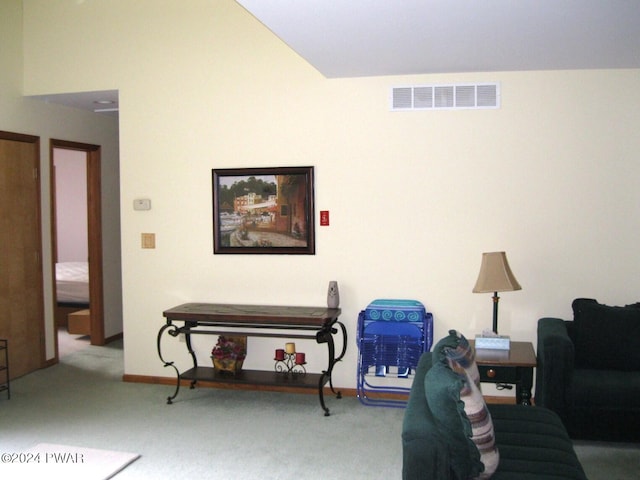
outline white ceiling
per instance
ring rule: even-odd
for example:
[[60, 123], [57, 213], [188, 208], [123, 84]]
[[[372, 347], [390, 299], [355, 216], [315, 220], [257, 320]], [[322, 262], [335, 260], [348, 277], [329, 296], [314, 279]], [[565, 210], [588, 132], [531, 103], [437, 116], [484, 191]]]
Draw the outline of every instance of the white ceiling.
[[[640, 68], [640, 0], [235, 0], [327, 78], [466, 72], [617, 68]], [[117, 108], [117, 90], [37, 96], [42, 100], [90, 110]], [[116, 101], [109, 106], [94, 103], [102, 99]], [[117, 115], [117, 111], [107, 111], [102, 114]]]
[[640, 67], [640, 0], [235, 0], [327, 78], [461, 72], [617, 68]]
[[47, 102], [65, 105], [70, 107], [93, 111], [99, 114], [118, 117], [119, 109], [118, 99], [118, 90], [106, 90], [104, 91], [81, 92], [58, 94], [30, 96], [30, 98]]

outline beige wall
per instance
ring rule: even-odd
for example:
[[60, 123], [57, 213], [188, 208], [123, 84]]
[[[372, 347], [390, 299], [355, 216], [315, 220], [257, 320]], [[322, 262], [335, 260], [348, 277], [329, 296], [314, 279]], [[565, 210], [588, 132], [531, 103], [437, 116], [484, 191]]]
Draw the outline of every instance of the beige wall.
[[41, 145], [41, 174], [43, 251], [46, 340], [47, 359], [51, 359], [55, 355], [53, 319], [53, 275], [51, 265], [51, 219], [49, 152], [49, 143], [51, 138], [98, 145], [102, 146], [103, 192], [103, 221], [105, 229], [103, 237], [105, 312], [105, 335], [110, 336], [122, 331], [120, 263], [118, 160], [118, 123], [116, 119], [34, 100], [23, 97], [23, 10], [21, 0], [3, 0], [0, 4], [0, 88], [0, 130], [39, 136]]
[[[571, 299], [590, 295], [613, 305], [636, 301], [640, 259], [636, 254], [640, 196], [637, 186], [640, 145], [640, 70], [514, 72], [327, 80], [232, 0], [151, 1], [25, 0], [25, 94], [36, 94], [116, 88], [120, 90], [120, 178], [125, 349], [125, 369], [127, 374], [167, 376], [155, 352], [155, 334], [163, 322], [162, 311], [181, 302], [206, 301], [307, 305], [325, 303], [328, 280], [340, 283], [343, 317], [351, 336], [345, 361], [335, 369], [335, 384], [355, 388], [356, 355], [355, 328], [358, 312], [375, 298], [412, 298], [422, 301], [434, 315], [436, 339], [454, 327], [471, 337], [491, 324], [491, 296], [472, 294], [483, 251], [505, 250], [523, 290], [501, 295], [500, 330], [515, 339], [536, 342], [536, 320], [542, 316], [569, 316]], [[313, 165], [316, 171], [316, 208], [331, 211], [331, 226], [317, 228], [316, 256], [244, 256], [212, 254], [211, 168]], [[497, 110], [391, 113], [388, 107], [389, 88], [401, 84], [498, 81], [502, 87], [502, 108]], [[275, 342], [251, 339], [247, 368], [270, 368]], [[305, 344], [311, 371], [323, 368], [326, 354], [321, 346]], [[183, 344], [166, 341], [167, 356], [188, 367]], [[213, 339], [199, 337], [196, 344], [199, 357], [205, 365]], [[157, 233], [157, 249], [141, 250], [140, 233]], [[152, 211], [132, 211], [132, 200], [141, 197], [152, 199]]]

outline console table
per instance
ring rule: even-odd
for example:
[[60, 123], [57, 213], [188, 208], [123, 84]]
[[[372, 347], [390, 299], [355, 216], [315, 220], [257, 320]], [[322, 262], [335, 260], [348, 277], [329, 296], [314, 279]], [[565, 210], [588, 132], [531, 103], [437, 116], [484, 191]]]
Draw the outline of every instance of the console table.
[[[157, 343], [158, 354], [165, 367], [173, 367], [177, 376], [175, 393], [167, 398], [167, 403], [171, 404], [179, 392], [181, 380], [191, 380], [190, 389], [199, 381], [205, 381], [251, 385], [257, 386], [264, 385], [304, 388], [317, 388], [321, 407], [328, 417], [330, 413], [325, 404], [323, 390], [327, 381], [336, 398], [341, 398], [341, 392], [335, 390], [332, 383], [332, 372], [335, 364], [345, 356], [347, 342], [347, 334], [345, 326], [337, 320], [342, 310], [338, 308], [198, 303], [186, 303], [162, 312], [167, 321], [158, 332]], [[299, 339], [314, 339], [318, 344], [326, 343], [328, 350], [328, 368], [320, 373], [285, 373], [273, 371], [253, 370], [243, 369], [233, 376], [222, 374], [211, 367], [198, 366], [196, 356], [192, 348], [191, 335], [198, 334], [234, 334], [256, 337], [273, 337]], [[193, 368], [182, 372], [171, 362], [164, 359], [161, 349], [161, 340], [165, 332], [174, 337], [184, 333], [186, 347], [193, 361]], [[342, 348], [340, 354], [336, 356], [334, 337], [339, 331], [342, 337]]]

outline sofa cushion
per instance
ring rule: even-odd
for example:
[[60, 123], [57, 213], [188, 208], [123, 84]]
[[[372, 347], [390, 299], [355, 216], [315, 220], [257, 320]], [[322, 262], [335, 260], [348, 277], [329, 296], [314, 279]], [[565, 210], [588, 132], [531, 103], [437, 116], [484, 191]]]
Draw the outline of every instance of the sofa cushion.
[[578, 479], [586, 480], [586, 477], [574, 450], [573, 445], [558, 415], [545, 408], [520, 405], [497, 404], [489, 406], [496, 429], [496, 439], [500, 449], [501, 456], [500, 465], [492, 480], [541, 480]]
[[572, 393], [573, 399], [572, 408], [588, 408], [594, 411], [598, 409], [627, 411], [632, 412], [636, 415], [640, 415], [640, 373], [616, 370], [590, 369], [575, 369], [572, 381]]
[[583, 368], [623, 370], [625, 371], [640, 370], [640, 309], [638, 304], [621, 307], [603, 305], [592, 299], [576, 299], [572, 304], [574, 315], [574, 327], [575, 357], [576, 367]]

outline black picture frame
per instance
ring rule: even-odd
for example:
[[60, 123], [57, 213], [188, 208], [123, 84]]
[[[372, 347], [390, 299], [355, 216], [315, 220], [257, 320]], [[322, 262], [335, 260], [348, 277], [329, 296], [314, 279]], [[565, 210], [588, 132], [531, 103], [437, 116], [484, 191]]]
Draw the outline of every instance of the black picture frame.
[[308, 166], [303, 167], [246, 168], [232, 169], [212, 169], [213, 225], [214, 254], [300, 254], [311, 255], [315, 253], [314, 169]]

